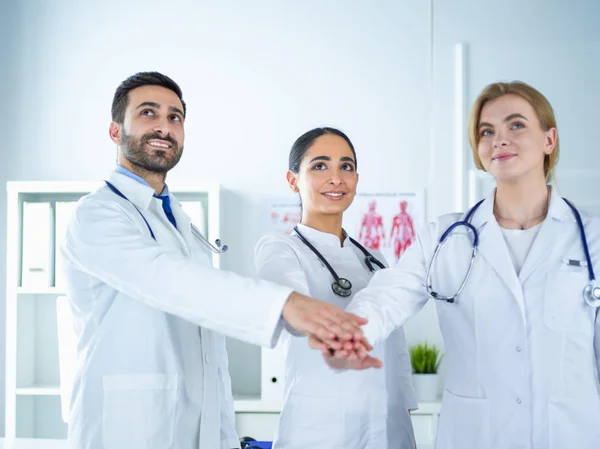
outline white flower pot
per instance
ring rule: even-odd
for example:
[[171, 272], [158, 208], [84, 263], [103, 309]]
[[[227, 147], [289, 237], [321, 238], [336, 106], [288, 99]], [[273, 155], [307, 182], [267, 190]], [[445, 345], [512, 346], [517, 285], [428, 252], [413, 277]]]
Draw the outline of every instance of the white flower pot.
[[432, 402], [438, 400], [439, 395], [438, 394], [439, 387], [438, 380], [438, 374], [412, 374], [416, 398], [420, 402]]

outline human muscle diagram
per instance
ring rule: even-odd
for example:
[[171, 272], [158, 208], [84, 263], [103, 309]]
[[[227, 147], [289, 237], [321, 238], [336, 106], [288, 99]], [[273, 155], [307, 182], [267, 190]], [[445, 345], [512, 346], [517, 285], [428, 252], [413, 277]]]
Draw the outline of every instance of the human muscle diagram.
[[399, 260], [401, 256], [411, 244], [415, 236], [415, 232], [412, 217], [407, 213], [408, 202], [404, 200], [399, 203], [400, 208], [400, 212], [393, 217], [388, 246], [392, 246], [394, 253], [394, 257], [395, 263]]
[[422, 225], [424, 218], [424, 208], [423, 193], [358, 194], [353, 203], [344, 216], [344, 228], [351, 236], [355, 238], [366, 248], [382, 253], [390, 266], [394, 266], [414, 241], [418, 227]]
[[364, 214], [361, 225], [358, 238], [361, 243], [366, 247], [372, 249], [379, 250], [381, 245], [385, 239], [385, 235], [383, 221], [383, 217], [376, 212], [376, 202], [374, 199], [369, 205], [369, 211]]

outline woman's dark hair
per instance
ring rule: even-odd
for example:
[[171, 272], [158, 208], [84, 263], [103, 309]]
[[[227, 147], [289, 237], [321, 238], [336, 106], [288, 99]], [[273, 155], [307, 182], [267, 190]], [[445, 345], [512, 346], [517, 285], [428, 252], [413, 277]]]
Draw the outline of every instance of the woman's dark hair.
[[306, 153], [314, 143], [316, 139], [324, 135], [334, 135], [343, 138], [349, 146], [354, 156], [355, 161], [355, 165], [357, 168], [357, 160], [354, 146], [346, 134], [337, 129], [329, 127], [322, 127], [313, 129], [305, 133], [295, 141], [290, 151], [289, 158], [289, 170], [294, 173], [298, 173], [300, 165]]

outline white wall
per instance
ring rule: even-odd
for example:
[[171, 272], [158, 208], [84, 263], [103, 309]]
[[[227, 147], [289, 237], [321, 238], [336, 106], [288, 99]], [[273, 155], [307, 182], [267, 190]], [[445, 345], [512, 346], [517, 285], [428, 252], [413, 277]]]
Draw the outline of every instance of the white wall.
[[[360, 191], [392, 191], [426, 187], [429, 162], [430, 43], [429, 2], [418, 0], [399, 2], [391, 0], [376, 3], [331, 1], [286, 2], [272, 1], [184, 2], [128, 2], [118, 1], [86, 2], [30, 0], [10, 7], [18, 25], [13, 31], [13, 57], [18, 63], [12, 66], [15, 111], [14, 142], [9, 157], [10, 170], [2, 180], [86, 180], [103, 178], [113, 168], [115, 150], [108, 137], [112, 96], [117, 85], [126, 77], [140, 70], [159, 70], [171, 76], [182, 86], [189, 109], [184, 157], [168, 179], [214, 181], [221, 183], [226, 190], [224, 241], [231, 247], [222, 265], [243, 274], [254, 275], [253, 246], [263, 232], [259, 227], [262, 197], [289, 194], [285, 179], [288, 151], [295, 138], [312, 127], [323, 125], [338, 126], [347, 132], [357, 148], [361, 176]], [[233, 381], [241, 394], [259, 390], [259, 349], [231, 341]]]
[[[434, 60], [433, 81], [434, 96], [433, 121], [434, 128], [433, 147], [434, 156], [432, 167], [435, 176], [445, 187], [431, 206], [440, 213], [463, 209], [457, 198], [461, 198], [461, 190], [466, 187], [460, 168], [473, 166], [471, 154], [466, 137], [466, 122], [457, 128], [457, 100], [463, 100], [465, 114], [483, 87], [491, 82], [518, 79], [531, 83], [549, 98], [556, 112], [561, 141], [561, 156], [558, 168], [559, 186], [569, 190], [569, 184], [561, 184], [561, 171], [584, 168], [597, 169], [600, 164], [600, 154], [592, 149], [596, 140], [595, 134], [600, 116], [598, 105], [600, 93], [596, 80], [600, 67], [600, 2], [593, 0], [554, 0], [536, 1], [506, 0], [500, 3], [463, 0], [459, 2], [435, 1], [433, 27]], [[456, 44], [464, 44], [463, 78], [457, 80]], [[463, 137], [463, 148], [456, 148], [457, 133]], [[585, 202], [581, 192], [573, 191], [574, 199]]]
[[[233, 0], [225, 2], [189, 1], [106, 1], [30, 0], [0, 5], [0, 97], [7, 100], [0, 109], [4, 147], [1, 158], [0, 184], [10, 180], [86, 180], [103, 178], [113, 167], [115, 151], [107, 136], [111, 98], [118, 83], [137, 70], [159, 70], [173, 77], [182, 87], [189, 107], [185, 154], [179, 166], [169, 179], [217, 181], [227, 189], [223, 238], [231, 247], [223, 266], [246, 275], [253, 274], [253, 244], [260, 236], [259, 218], [262, 196], [288, 194], [284, 178], [289, 147], [297, 136], [313, 126], [328, 125], [343, 128], [354, 141], [360, 162], [360, 191], [391, 191], [426, 188], [429, 218], [462, 207], [464, 179], [457, 168], [469, 168], [468, 149], [457, 140], [456, 86], [454, 44], [467, 43], [463, 100], [463, 113], [482, 85], [500, 76], [520, 77], [524, 46], [551, 42], [578, 43], [599, 41], [598, 20], [600, 9], [597, 1], [526, 2], [434, 1], [418, 0], [365, 2], [353, 1], [252, 2]], [[258, 349], [232, 341], [234, 382], [241, 393], [255, 391], [259, 384]], [[406, 324], [409, 341], [427, 339], [440, 343], [433, 304], [428, 304], [422, 313]], [[593, 138], [588, 134], [571, 144], [582, 156], [571, 163], [577, 167], [592, 150]], [[5, 195], [0, 196], [0, 253], [5, 249]], [[599, 91], [591, 76], [579, 81], [597, 96]], [[0, 282], [4, 281], [5, 261], [0, 259]], [[552, 86], [552, 63], [544, 73]], [[568, 114], [567, 105], [560, 104], [559, 116]], [[553, 60], [552, 47], [546, 46], [548, 62]], [[573, 127], [579, 126], [576, 119], [564, 119]], [[591, 133], [597, 120], [586, 125]]]
[[17, 121], [15, 114], [17, 105], [16, 92], [16, 76], [14, 68], [18, 63], [18, 54], [13, 43], [13, 39], [18, 29], [17, 15], [13, 6], [7, 2], [0, 2], [0, 100], [0, 132], [3, 144], [0, 153], [0, 299], [0, 424], [0, 435], [4, 435], [4, 394], [5, 372], [5, 307], [6, 255], [6, 198], [5, 181], [9, 178], [12, 165], [12, 159], [19, 137], [18, 133], [13, 131]]

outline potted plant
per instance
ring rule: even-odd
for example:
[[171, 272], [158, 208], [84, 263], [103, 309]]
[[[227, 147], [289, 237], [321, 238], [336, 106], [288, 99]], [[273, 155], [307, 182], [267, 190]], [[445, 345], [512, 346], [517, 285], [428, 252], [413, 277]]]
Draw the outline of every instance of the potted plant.
[[410, 358], [413, 371], [413, 382], [416, 396], [418, 401], [434, 401], [438, 399], [438, 370], [442, 357], [439, 349], [434, 345], [429, 346], [426, 342], [413, 345], [409, 349]]

